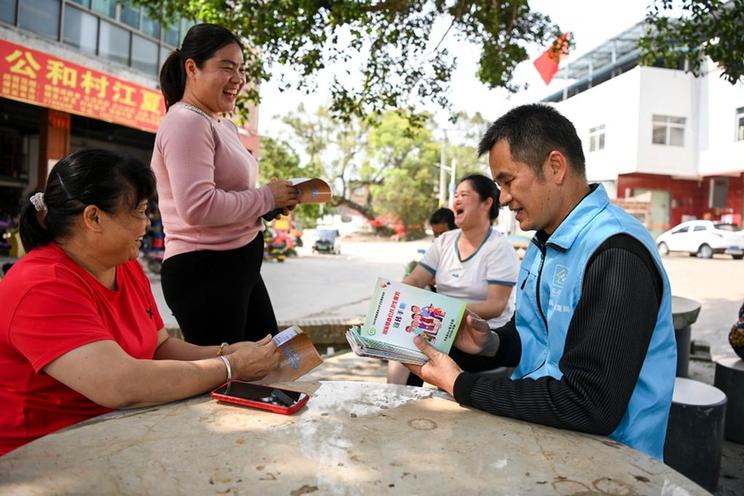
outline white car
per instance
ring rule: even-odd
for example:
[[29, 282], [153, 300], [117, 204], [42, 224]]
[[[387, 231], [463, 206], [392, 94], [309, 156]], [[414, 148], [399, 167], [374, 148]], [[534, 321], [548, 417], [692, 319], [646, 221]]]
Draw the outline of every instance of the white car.
[[736, 225], [702, 220], [695, 220], [682, 223], [658, 236], [656, 242], [660, 254], [665, 255], [671, 252], [686, 252], [693, 256], [698, 256], [702, 258], [712, 258], [713, 254], [718, 253], [730, 254], [736, 260], [744, 258], [744, 234]]

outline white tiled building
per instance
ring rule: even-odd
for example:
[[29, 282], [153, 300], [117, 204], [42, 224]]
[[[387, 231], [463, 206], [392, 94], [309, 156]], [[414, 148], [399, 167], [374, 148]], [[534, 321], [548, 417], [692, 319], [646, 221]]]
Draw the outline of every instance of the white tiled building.
[[709, 60], [700, 78], [680, 70], [639, 66], [636, 42], [644, 27], [639, 23], [564, 67], [558, 75], [574, 82], [561, 91], [546, 98], [575, 124], [584, 144], [589, 181], [604, 183], [610, 194], [622, 198], [644, 194], [651, 199], [651, 213], [646, 226], [657, 233], [690, 217], [720, 219], [742, 225], [744, 201], [744, 84], [733, 85], [720, 78], [721, 71]]

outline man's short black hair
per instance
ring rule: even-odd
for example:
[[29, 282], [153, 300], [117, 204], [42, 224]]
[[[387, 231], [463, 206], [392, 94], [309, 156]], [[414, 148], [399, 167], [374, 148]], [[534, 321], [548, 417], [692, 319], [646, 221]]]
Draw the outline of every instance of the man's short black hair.
[[430, 218], [430, 224], [447, 224], [450, 230], [454, 229], [457, 227], [455, 223], [455, 217], [453, 211], [448, 208], [444, 207], [440, 208], [433, 213]]
[[585, 176], [585, 159], [580, 139], [573, 124], [553, 107], [542, 104], [529, 104], [514, 108], [495, 121], [486, 132], [479, 145], [479, 156], [488, 153], [500, 140], [505, 139], [509, 145], [512, 158], [530, 165], [539, 177], [542, 177], [542, 166], [549, 153], [554, 150], [558, 150], [568, 159], [570, 167], [581, 176]]

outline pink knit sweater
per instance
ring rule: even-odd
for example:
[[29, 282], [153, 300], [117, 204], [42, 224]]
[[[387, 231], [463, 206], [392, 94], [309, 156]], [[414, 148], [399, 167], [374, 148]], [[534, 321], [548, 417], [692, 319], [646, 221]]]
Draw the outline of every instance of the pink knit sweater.
[[240, 247], [252, 241], [263, 228], [259, 217], [274, 208], [274, 199], [268, 187], [255, 188], [258, 177], [258, 165], [239, 140], [237, 127], [228, 119], [213, 120], [179, 102], [171, 107], [161, 122], [156, 138], [151, 165], [156, 177], [160, 209], [165, 235], [165, 259], [178, 254], [199, 250], [227, 250]]

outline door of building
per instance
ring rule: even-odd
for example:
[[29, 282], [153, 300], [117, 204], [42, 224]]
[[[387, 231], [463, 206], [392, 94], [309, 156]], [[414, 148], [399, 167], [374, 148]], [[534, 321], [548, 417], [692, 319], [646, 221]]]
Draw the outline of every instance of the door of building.
[[634, 197], [646, 193], [651, 193], [651, 208], [647, 226], [653, 238], [670, 228], [670, 213], [671, 195], [669, 191], [652, 189], [636, 188], [634, 191]]

